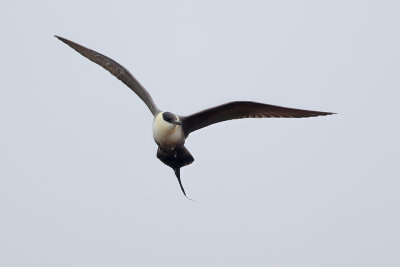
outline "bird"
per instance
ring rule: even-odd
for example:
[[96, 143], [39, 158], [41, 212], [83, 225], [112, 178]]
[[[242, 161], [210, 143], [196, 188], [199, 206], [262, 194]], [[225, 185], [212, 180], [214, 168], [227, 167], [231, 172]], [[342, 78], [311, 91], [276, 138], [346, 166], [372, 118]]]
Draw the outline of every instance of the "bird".
[[55, 35], [55, 37], [75, 50], [83, 56], [107, 70], [132, 90], [145, 104], [153, 115], [152, 131], [154, 140], [158, 147], [156, 156], [162, 162], [173, 169], [183, 195], [188, 198], [181, 180], [180, 169], [194, 162], [194, 158], [185, 146], [185, 142], [190, 133], [219, 122], [236, 119], [253, 118], [300, 118], [332, 115], [337, 113], [292, 108], [249, 101], [235, 101], [209, 108], [187, 116], [183, 116], [159, 109], [149, 93], [127, 69], [112, 59], [102, 54], [62, 37]]

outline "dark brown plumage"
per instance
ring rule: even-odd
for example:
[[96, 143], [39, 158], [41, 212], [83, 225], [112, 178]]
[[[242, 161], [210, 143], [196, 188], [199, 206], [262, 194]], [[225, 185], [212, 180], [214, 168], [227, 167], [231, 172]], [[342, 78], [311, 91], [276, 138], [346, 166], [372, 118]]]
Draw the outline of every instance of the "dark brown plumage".
[[160, 110], [158, 109], [149, 93], [147, 91], [136, 79], [128, 70], [118, 63], [112, 59], [93, 50], [87, 48], [81, 45], [59, 36], [54, 36], [68, 45], [82, 55], [88, 59], [96, 63], [108, 71], [116, 77], [136, 93], [143, 101], [149, 108], [153, 115], [157, 114]]
[[181, 116], [183, 126], [185, 135], [187, 137], [189, 133], [213, 124], [227, 120], [249, 118], [299, 118], [332, 115], [332, 112], [326, 112], [314, 111], [290, 108], [248, 101], [237, 101], [224, 104], [204, 110], [189, 116]]

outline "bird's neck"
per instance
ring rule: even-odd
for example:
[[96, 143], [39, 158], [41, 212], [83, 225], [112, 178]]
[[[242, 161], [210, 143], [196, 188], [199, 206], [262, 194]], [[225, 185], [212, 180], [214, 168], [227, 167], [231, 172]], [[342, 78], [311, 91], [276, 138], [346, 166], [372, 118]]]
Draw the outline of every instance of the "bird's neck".
[[157, 144], [161, 145], [162, 146], [168, 146], [175, 147], [183, 145], [183, 144], [185, 140], [183, 132], [183, 129], [181, 125], [176, 125], [165, 121], [163, 118], [162, 114], [158, 114], [155, 118], [153, 122], [153, 137]]
[[162, 113], [160, 113], [154, 118], [153, 125], [153, 133], [155, 133], [155, 132], [162, 135], [168, 135], [172, 134], [176, 131], [178, 127], [175, 127], [178, 125], [173, 124], [168, 122], [163, 119]]

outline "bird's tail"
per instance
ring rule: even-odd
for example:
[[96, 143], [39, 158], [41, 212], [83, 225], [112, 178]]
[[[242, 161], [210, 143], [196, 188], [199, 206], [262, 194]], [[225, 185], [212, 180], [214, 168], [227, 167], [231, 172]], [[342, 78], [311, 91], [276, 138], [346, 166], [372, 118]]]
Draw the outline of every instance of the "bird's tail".
[[168, 153], [158, 148], [157, 154], [157, 158], [165, 164], [170, 167], [174, 169], [179, 169], [187, 165], [191, 164], [194, 160], [193, 156], [190, 153], [184, 146], [182, 148], [175, 153]]
[[177, 178], [181, 189], [186, 198], [188, 198], [190, 200], [194, 201], [193, 199], [189, 198], [186, 194], [183, 186], [181, 181], [180, 174], [180, 168], [176, 169], [174, 169], [175, 174]]
[[184, 195], [187, 197], [187, 196], [181, 182], [180, 173], [180, 168], [181, 168], [192, 163], [194, 160], [193, 156], [190, 153], [185, 147], [182, 147], [179, 151], [174, 154], [171, 154], [167, 153], [159, 148], [158, 149], [157, 154], [157, 158], [158, 158], [165, 164], [173, 169], [178, 180], [181, 189]]

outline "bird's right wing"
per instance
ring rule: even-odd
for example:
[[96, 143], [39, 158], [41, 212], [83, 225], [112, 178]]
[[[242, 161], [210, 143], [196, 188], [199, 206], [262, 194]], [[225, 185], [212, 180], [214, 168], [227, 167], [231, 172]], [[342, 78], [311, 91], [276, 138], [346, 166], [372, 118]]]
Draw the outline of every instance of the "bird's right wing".
[[96, 63], [108, 71], [120, 80], [139, 96], [149, 108], [153, 115], [156, 115], [160, 111], [155, 104], [152, 98], [145, 88], [143, 87], [129, 71], [121, 65], [112, 59], [95, 51], [78, 44], [62, 37], [54, 36], [72, 48], [85, 57], [92, 61]]
[[297, 118], [330, 115], [335, 113], [316, 111], [297, 109], [247, 101], [237, 101], [210, 108], [188, 116], [181, 116], [180, 118], [182, 122], [183, 129], [186, 137], [192, 132], [210, 125], [227, 120], [247, 118]]

